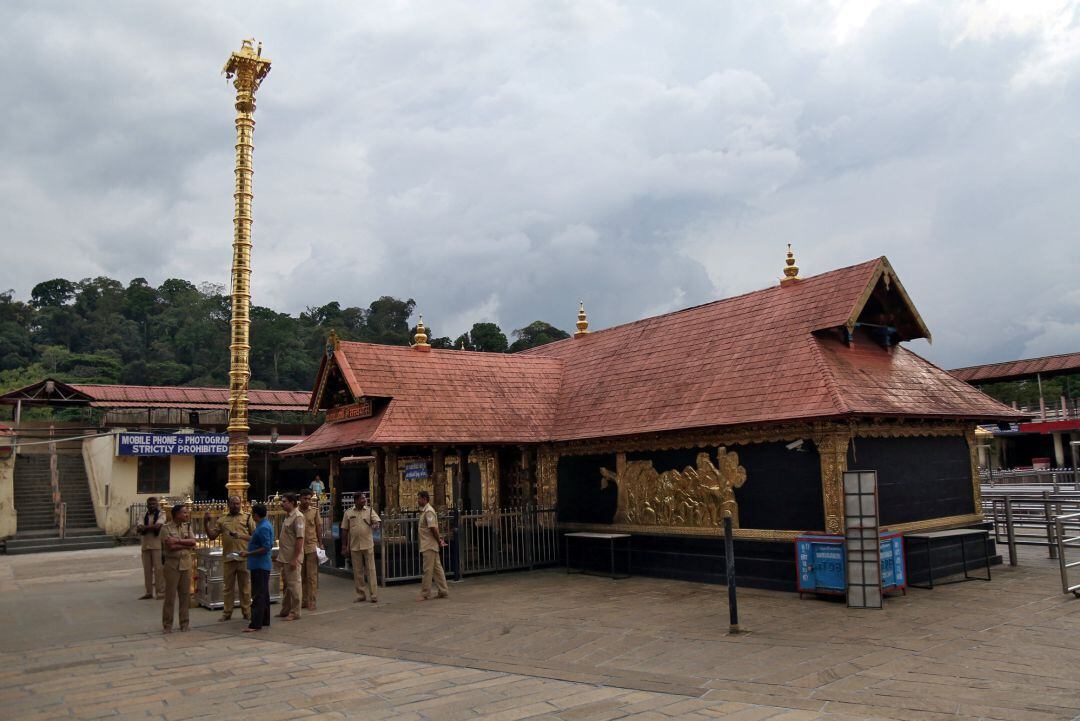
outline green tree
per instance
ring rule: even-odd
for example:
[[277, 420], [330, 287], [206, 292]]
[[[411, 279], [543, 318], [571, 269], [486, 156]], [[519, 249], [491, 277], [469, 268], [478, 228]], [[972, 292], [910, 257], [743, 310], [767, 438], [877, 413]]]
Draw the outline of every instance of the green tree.
[[34, 308], [55, 307], [69, 304], [75, 299], [76, 285], [65, 279], [58, 278], [36, 284], [31, 291], [31, 304]]
[[504, 353], [508, 348], [508, 342], [505, 335], [495, 323], [484, 322], [474, 324], [469, 333], [468, 347], [472, 350], [485, 352]]
[[388, 296], [383, 296], [370, 304], [366, 317], [366, 332], [363, 340], [374, 343], [393, 345], [409, 345], [412, 341], [408, 321], [415, 309], [415, 300], [409, 299], [404, 301]]
[[537, 320], [522, 328], [514, 330], [512, 334], [515, 340], [509, 347], [509, 352], [515, 352], [543, 345], [555, 341], [569, 338], [570, 334], [543, 321]]

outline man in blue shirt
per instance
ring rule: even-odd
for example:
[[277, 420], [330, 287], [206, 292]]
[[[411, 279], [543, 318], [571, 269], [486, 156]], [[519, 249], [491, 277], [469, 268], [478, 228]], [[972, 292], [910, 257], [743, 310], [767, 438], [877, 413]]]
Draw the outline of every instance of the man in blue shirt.
[[263, 504], [253, 504], [251, 511], [257, 526], [251, 536], [239, 534], [241, 538], [248, 540], [248, 548], [240, 554], [246, 558], [251, 580], [252, 600], [250, 624], [244, 629], [245, 633], [258, 631], [264, 626], [270, 626], [270, 612], [269, 579], [272, 566], [272, 550], [274, 543], [274, 531], [267, 517], [267, 507]]

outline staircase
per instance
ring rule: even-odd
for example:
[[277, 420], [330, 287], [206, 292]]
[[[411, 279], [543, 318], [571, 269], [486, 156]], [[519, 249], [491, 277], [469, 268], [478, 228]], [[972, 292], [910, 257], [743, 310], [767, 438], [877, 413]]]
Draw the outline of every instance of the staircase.
[[61, 499], [67, 506], [66, 537], [61, 540], [54, 515], [49, 460], [49, 454], [21, 454], [16, 457], [14, 480], [14, 502], [17, 513], [17, 535], [5, 543], [5, 552], [11, 554], [113, 547], [116, 541], [101, 531], [97, 524], [82, 456], [68, 453], [60, 453], [56, 456]]

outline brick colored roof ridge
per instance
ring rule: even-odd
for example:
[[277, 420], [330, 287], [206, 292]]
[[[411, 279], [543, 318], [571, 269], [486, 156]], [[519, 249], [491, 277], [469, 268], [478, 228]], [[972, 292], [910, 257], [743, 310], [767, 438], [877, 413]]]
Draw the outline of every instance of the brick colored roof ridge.
[[[813, 285], [834, 275], [845, 274], [856, 269], [874, 270], [881, 261], [886, 260], [885, 255], [880, 257], [803, 278], [796, 284], [783, 289], [778, 283], [770, 286], [660, 314], [646, 317], [595, 330], [590, 330], [589, 335], [597, 335], [652, 321], [670, 319], [680, 315], [695, 312], [707, 307], [736, 302], [755, 295], [788, 290], [788, 288], [802, 287], [809, 283]], [[542, 355], [544, 350], [563, 346], [578, 339], [571, 337], [509, 354], [516, 356], [531, 356]], [[834, 326], [824, 325], [812, 330]], [[867, 283], [871, 275], [867, 274]], [[843, 325], [840, 321], [836, 326]]]

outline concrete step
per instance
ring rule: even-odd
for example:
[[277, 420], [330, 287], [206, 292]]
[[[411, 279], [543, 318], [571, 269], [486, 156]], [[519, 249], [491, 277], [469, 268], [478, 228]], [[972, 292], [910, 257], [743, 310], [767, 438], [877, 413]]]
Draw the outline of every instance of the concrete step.
[[23, 539], [16, 537], [5, 542], [5, 554], [10, 555], [18, 555], [36, 553], [111, 548], [117, 544], [112, 536], [102, 534], [90, 536], [70, 536], [64, 539], [56, 538], [27, 538]]
[[[33, 539], [54, 539], [58, 538], [58, 533], [56, 529], [49, 529], [47, 530], [42, 530], [22, 532], [18, 532], [14, 538], [18, 540]], [[91, 527], [77, 528], [70, 528], [66, 531], [68, 536], [99, 536], [106, 535], [102, 529], [96, 526]]]

